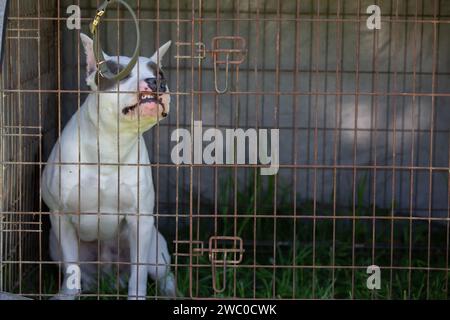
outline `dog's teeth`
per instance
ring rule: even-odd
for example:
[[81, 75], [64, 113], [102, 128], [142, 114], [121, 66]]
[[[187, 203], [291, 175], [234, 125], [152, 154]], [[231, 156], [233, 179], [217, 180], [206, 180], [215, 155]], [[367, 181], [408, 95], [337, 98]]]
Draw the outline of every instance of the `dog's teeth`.
[[146, 94], [141, 94], [140, 96], [140, 100], [154, 99], [154, 100], [158, 98], [156, 94], [150, 93]]

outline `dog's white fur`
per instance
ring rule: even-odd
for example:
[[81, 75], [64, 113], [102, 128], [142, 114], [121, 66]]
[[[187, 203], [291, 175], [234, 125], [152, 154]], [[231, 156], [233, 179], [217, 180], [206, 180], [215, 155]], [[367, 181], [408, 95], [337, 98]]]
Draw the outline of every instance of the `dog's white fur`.
[[[99, 92], [95, 81], [96, 67], [93, 51], [93, 42], [88, 36], [80, 34], [85, 51], [88, 71], [86, 80], [92, 91], [80, 109], [69, 121], [53, 149], [42, 175], [42, 195], [51, 212], [50, 217], [52, 227], [50, 237], [50, 251], [53, 259], [64, 263], [64, 280], [57, 298], [74, 299], [81, 291], [66, 285], [72, 275], [65, 272], [70, 265], [80, 265], [83, 290], [94, 284], [98, 266], [93, 261], [110, 262], [100, 265], [108, 270], [113, 262], [122, 261], [132, 262], [126, 266], [130, 271], [128, 294], [129, 299], [142, 299], [146, 296], [147, 274], [157, 281], [162, 294], [175, 296], [175, 284], [170, 269], [170, 257], [165, 239], [155, 227], [153, 213], [155, 196], [148, 153], [142, 134], [161, 120], [162, 107], [157, 104], [157, 116], [132, 116], [121, 113], [124, 108], [138, 103], [144, 79], [156, 77], [153, 70], [147, 66], [150, 61], [161, 65], [161, 60], [171, 44], [166, 42], [151, 58], [140, 57], [129, 78], [105, 92]], [[111, 57], [104, 54], [105, 58], [125, 64], [129, 62], [129, 57]], [[170, 97], [168, 92], [161, 96], [166, 106], [165, 112], [169, 111]]]

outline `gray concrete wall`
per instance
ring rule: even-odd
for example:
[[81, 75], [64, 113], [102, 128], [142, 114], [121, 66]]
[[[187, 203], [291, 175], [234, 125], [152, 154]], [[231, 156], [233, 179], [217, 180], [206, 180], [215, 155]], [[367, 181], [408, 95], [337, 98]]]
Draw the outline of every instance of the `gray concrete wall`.
[[[339, 30], [336, 22], [338, 1], [316, 1], [301, 1], [298, 14], [295, 1], [282, 1], [278, 11], [277, 1], [202, 1], [202, 10], [199, 14], [199, 1], [181, 1], [177, 9], [177, 1], [159, 1], [159, 17], [155, 1], [140, 1], [142, 40], [142, 55], [151, 55], [157, 46], [167, 41], [202, 41], [211, 49], [211, 39], [218, 35], [239, 35], [247, 40], [248, 54], [238, 73], [234, 68], [230, 76], [232, 92], [248, 92], [244, 94], [215, 95], [212, 56], [208, 55], [201, 63], [201, 78], [195, 63], [192, 78], [191, 61], [180, 60], [177, 69], [176, 51], [174, 45], [165, 59], [171, 90], [179, 92], [178, 104], [174, 98], [170, 116], [160, 127], [146, 134], [153, 161], [170, 165], [170, 152], [174, 144], [170, 140], [170, 133], [178, 127], [189, 128], [194, 120], [202, 120], [205, 127], [256, 127], [279, 128], [281, 136], [281, 165], [299, 164], [299, 169], [283, 168], [278, 174], [279, 194], [296, 186], [298, 203], [314, 197], [320, 202], [330, 202], [333, 190], [333, 171], [329, 168], [335, 164], [348, 167], [337, 170], [337, 205], [346, 206], [352, 203], [353, 185], [367, 179], [364, 200], [381, 208], [390, 208], [394, 202], [395, 212], [408, 214], [411, 198], [413, 215], [427, 215], [430, 204], [433, 215], [446, 215], [448, 206], [448, 170], [435, 170], [392, 170], [389, 166], [449, 168], [449, 114], [450, 68], [450, 23], [431, 23], [434, 14], [447, 21], [450, 14], [450, 2], [438, 0], [436, 8], [426, 1], [404, 1], [377, 1], [382, 10], [382, 29], [376, 32], [367, 29], [365, 9], [374, 1], [362, 1], [359, 10], [355, 1], [341, 1], [340, 17], [345, 19]], [[79, 51], [77, 33], [62, 27], [62, 88], [78, 90], [78, 69], [84, 75], [83, 55]], [[221, 180], [231, 171], [218, 169], [218, 184], [214, 183], [214, 168], [193, 169], [193, 192], [195, 201], [205, 208], [225, 191]], [[173, 167], [154, 170], [160, 213], [175, 213], [177, 170]], [[121, 40], [118, 46], [115, 24], [111, 23], [103, 35], [106, 51], [112, 55], [119, 47], [121, 54], [132, 54], [134, 42], [132, 24], [127, 24], [121, 31]], [[178, 177], [180, 212], [188, 211], [190, 170], [182, 167]], [[61, 108], [63, 125], [77, 108], [77, 94], [65, 94]], [[83, 1], [82, 18], [90, 18], [94, 15], [95, 1]], [[360, 166], [388, 166], [388, 170], [358, 170], [355, 175], [351, 168], [354, 164]], [[238, 169], [238, 177], [242, 186], [252, 170]], [[72, 1], [62, 1], [61, 15]], [[330, 22], [313, 22], [318, 14]], [[316, 171], [310, 169], [311, 164], [323, 166]], [[87, 33], [88, 19], [83, 21], [83, 30]], [[415, 12], [423, 23], [414, 23]], [[193, 90], [204, 92], [200, 94], [189, 95]], [[291, 191], [286, 200], [293, 203]], [[116, 12], [109, 12], [107, 16], [114, 17]], [[136, 9], [136, 1], [128, 1]]]

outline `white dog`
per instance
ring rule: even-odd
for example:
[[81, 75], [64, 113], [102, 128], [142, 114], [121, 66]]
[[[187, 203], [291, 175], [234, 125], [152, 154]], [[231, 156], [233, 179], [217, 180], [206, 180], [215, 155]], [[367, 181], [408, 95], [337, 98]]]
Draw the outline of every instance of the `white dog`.
[[[42, 195], [51, 212], [50, 252], [53, 259], [64, 262], [64, 280], [57, 298], [74, 299], [81, 289], [73, 286], [73, 270], [81, 270], [81, 280], [83, 289], [93, 284], [97, 273], [97, 261], [110, 263], [122, 261], [129, 262], [124, 266], [131, 270], [128, 287], [128, 299], [144, 299], [147, 291], [147, 274], [157, 281], [161, 292], [168, 296], [175, 296], [175, 285], [173, 276], [170, 271], [170, 258], [165, 240], [155, 227], [153, 213], [155, 196], [148, 153], [142, 134], [153, 126], [169, 112], [170, 100], [169, 90], [160, 67], [162, 58], [170, 46], [170, 42], [163, 45], [151, 58], [141, 57], [129, 76], [118, 83], [97, 76], [97, 69], [93, 49], [93, 40], [81, 33], [81, 39], [85, 50], [87, 63], [87, 83], [93, 91], [66, 126], [52, 151], [42, 176]], [[116, 73], [131, 60], [127, 57], [108, 56], [104, 54], [105, 60], [111, 70]], [[111, 269], [111, 264], [101, 264], [102, 268]]]

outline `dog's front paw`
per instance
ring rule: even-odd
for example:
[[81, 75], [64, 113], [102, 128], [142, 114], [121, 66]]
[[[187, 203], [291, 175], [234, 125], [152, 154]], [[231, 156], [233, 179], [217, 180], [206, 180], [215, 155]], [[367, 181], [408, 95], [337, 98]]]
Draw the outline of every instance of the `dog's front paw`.
[[180, 297], [184, 296], [179, 292], [177, 292], [175, 284], [175, 279], [172, 273], [170, 273], [160, 280], [159, 281], [159, 289], [163, 296], [169, 298], [173, 298]]
[[146, 300], [146, 296], [147, 290], [146, 286], [142, 286], [142, 284], [138, 291], [137, 288], [133, 286], [129, 286], [128, 291], [128, 300]]
[[61, 292], [50, 298], [50, 300], [78, 300], [80, 297], [81, 291], [79, 290], [73, 290], [75, 291]]
[[131, 295], [129, 293], [128, 298], [128, 300], [146, 300], [146, 298], [145, 294], [139, 295], [135, 295], [137, 294]]

